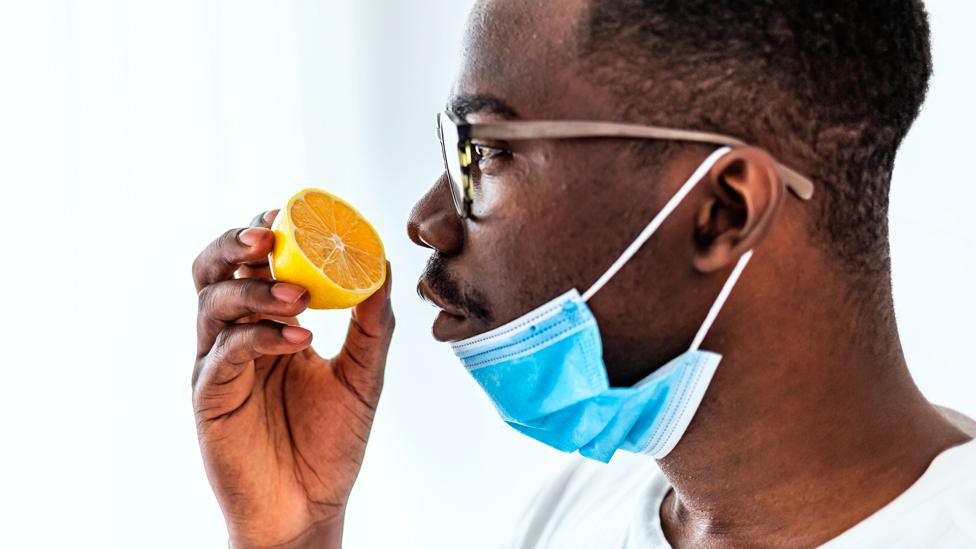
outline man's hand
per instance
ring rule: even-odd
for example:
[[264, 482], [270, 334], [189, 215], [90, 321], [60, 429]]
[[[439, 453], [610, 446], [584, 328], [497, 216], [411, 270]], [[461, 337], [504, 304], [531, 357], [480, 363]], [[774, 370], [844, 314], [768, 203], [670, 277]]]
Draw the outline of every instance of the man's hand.
[[268, 229], [277, 211], [256, 217], [250, 228], [230, 230], [213, 242], [193, 262], [193, 277], [199, 295], [197, 356], [192, 379], [194, 409], [199, 440], [209, 480], [220, 503], [234, 547], [340, 547], [345, 506], [361, 464], [382, 386], [385, 362], [394, 327], [390, 298], [391, 272], [383, 288], [354, 309], [345, 343], [336, 358], [324, 359], [311, 348], [312, 333], [298, 326], [295, 316], [306, 308], [310, 298], [302, 287], [272, 281], [266, 258], [274, 245], [274, 234]]

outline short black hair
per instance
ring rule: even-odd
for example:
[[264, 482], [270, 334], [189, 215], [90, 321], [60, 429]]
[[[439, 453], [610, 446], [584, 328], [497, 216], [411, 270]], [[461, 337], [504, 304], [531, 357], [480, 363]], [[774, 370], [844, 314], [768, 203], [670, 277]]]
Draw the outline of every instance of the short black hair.
[[814, 230], [820, 244], [829, 246], [829, 252], [853, 263], [860, 274], [889, 272], [887, 213], [889, 189], [896, 151], [919, 113], [932, 71], [929, 26], [923, 0], [591, 0], [580, 26], [580, 54], [586, 76], [611, 89], [619, 100], [622, 116], [633, 120], [727, 133], [763, 147], [814, 180], [822, 210], [817, 212]]

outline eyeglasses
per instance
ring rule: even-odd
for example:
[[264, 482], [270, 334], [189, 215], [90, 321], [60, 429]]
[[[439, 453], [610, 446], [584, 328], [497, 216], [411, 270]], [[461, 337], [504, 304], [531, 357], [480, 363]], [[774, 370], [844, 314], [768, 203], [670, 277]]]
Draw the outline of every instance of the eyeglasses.
[[[747, 143], [733, 137], [713, 133], [622, 123], [582, 121], [517, 121], [477, 124], [471, 124], [459, 119], [451, 113], [438, 113], [437, 118], [437, 131], [448, 176], [451, 195], [458, 214], [463, 219], [470, 217], [474, 198], [474, 188], [471, 167], [474, 162], [472, 139], [511, 141], [542, 139], [616, 138], [681, 141], [736, 147], [746, 147]], [[812, 181], [781, 163], [776, 164], [787, 187], [803, 200], [808, 200], [813, 197], [814, 187]]]

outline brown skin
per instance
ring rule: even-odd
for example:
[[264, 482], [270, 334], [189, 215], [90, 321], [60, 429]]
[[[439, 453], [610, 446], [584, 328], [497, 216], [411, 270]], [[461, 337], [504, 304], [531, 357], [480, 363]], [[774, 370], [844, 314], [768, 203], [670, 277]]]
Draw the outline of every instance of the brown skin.
[[[725, 355], [688, 433], [660, 465], [673, 486], [660, 516], [670, 542], [677, 547], [812, 546], [836, 536], [886, 504], [916, 480], [937, 453], [971, 439], [924, 399], [909, 377], [888, 298], [878, 303], [863, 296], [890, 295], [889, 281], [853, 278], [810, 234], [818, 199], [806, 204], [786, 192], [769, 155], [760, 148], [746, 146], [723, 158], [634, 259], [589, 303], [599, 321], [611, 384], [628, 386], [685, 350], [735, 262], [750, 248], [757, 252], [702, 347]], [[239, 290], [237, 281], [201, 301], [201, 373], [194, 386], [200, 439], [212, 484], [224, 510], [235, 546], [336, 547], [341, 535], [342, 511], [358, 470], [377, 399], [393, 321], [387, 297], [375, 297], [359, 307], [343, 354], [328, 362], [302, 343], [286, 343], [278, 327], [253, 327], [241, 337], [223, 337], [226, 351], [212, 352], [213, 334], [242, 328], [222, 321], [257, 312], [264, 316], [298, 314], [306, 298], [293, 305], [272, 305], [267, 281]], [[456, 218], [443, 175], [413, 209], [408, 236], [436, 257], [420, 283], [420, 291], [445, 310], [434, 327], [438, 340], [457, 340], [491, 329], [574, 287], [583, 290], [594, 282], [709, 153], [708, 147], [680, 145], [659, 164], [616, 139], [554, 142], [483, 143], [508, 152], [484, 161], [472, 219]], [[618, 119], [610, 92], [588, 85], [573, 57], [574, 26], [583, 0], [502, 0], [481, 3], [473, 11], [455, 96], [490, 95], [502, 99], [520, 119]], [[231, 233], [201, 255], [194, 267], [198, 290], [226, 281], [241, 263], [260, 261], [271, 247], [272, 234], [261, 231], [253, 247], [238, 246]], [[471, 122], [498, 119], [500, 113], [482, 109], [467, 114]], [[267, 272], [245, 269], [243, 275], [266, 279]], [[221, 361], [220, 356], [237, 356], [238, 367]]]
[[312, 333], [298, 326], [295, 316], [308, 306], [308, 294], [300, 287], [272, 282], [266, 259], [275, 239], [269, 228], [276, 212], [255, 218], [251, 229], [231, 229], [206, 248], [193, 264], [193, 277], [200, 296], [198, 323], [198, 354], [193, 379], [193, 402], [200, 445], [210, 482], [224, 512], [233, 548], [340, 547], [345, 506], [359, 471], [382, 386], [385, 361], [395, 323], [390, 302], [391, 274], [383, 288], [354, 309], [345, 344], [336, 357], [326, 360], [311, 348]]
[[[925, 400], [908, 374], [889, 299], [875, 304], [864, 295], [891, 295], [888, 278], [867, 281], [852, 276], [809, 234], [819, 203], [805, 203], [786, 193], [769, 155], [757, 147], [737, 149], [719, 163], [643, 249], [590, 303], [600, 324], [608, 375], [615, 385], [630, 385], [685, 349], [735, 262], [750, 248], [757, 252], [703, 346], [725, 356], [692, 426], [675, 450], [659, 463], [673, 486], [662, 511], [665, 532], [675, 547], [813, 546], [831, 539], [890, 502], [916, 480], [939, 452], [972, 439]], [[645, 170], [620, 141], [486, 143], [512, 153], [486, 162], [472, 220], [454, 218], [443, 179], [414, 208], [409, 228], [411, 239], [434, 250], [457, 285], [485, 298], [493, 321], [454, 317], [440, 327], [439, 339], [461, 339], [505, 323], [572, 287], [583, 290], [592, 284], [701, 162], [710, 149], [683, 145], [664, 163]], [[613, 95], [589, 85], [568, 53], [577, 12], [565, 2], [499, 0], [476, 6], [455, 95], [490, 95], [500, 98], [523, 119], [615, 119]], [[469, 113], [472, 123], [497, 119], [497, 113]], [[421, 291], [438, 286], [422, 279]], [[866, 283], [882, 291], [865, 292]]]

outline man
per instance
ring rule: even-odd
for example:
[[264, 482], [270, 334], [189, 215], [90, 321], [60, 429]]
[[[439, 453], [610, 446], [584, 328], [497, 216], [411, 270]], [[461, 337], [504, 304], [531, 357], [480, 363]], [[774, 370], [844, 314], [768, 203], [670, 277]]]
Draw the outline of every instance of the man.
[[[418, 289], [441, 309], [433, 335], [450, 343], [513, 428], [552, 446], [584, 455], [534, 500], [513, 542], [523, 547], [731, 547], [735, 546], [976, 547], [976, 445], [972, 420], [929, 404], [911, 380], [899, 342], [891, 298], [886, 216], [888, 189], [896, 150], [920, 110], [931, 69], [926, 15], [920, 0], [817, 2], [714, 0], [497, 0], [478, 3], [471, 15], [459, 78], [440, 122], [447, 170], [413, 209], [407, 233], [433, 254]], [[235, 547], [339, 547], [346, 501], [357, 476], [380, 391], [394, 321], [388, 286], [355, 309], [345, 345], [334, 359], [324, 359], [310, 347], [311, 336], [294, 318], [309, 302], [302, 288], [271, 281], [264, 258], [272, 248], [271, 211], [244, 229], [229, 230], [198, 257], [193, 269], [200, 302], [193, 398], [203, 456]]]

